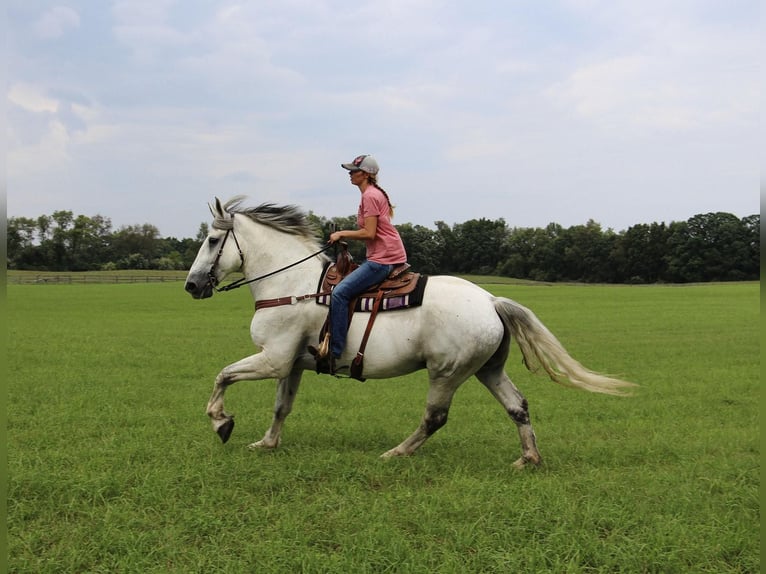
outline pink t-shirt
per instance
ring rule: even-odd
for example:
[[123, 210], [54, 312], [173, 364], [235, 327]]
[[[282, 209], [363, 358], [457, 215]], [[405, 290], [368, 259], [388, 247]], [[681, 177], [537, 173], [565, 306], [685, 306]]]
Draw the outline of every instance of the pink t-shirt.
[[371, 261], [382, 264], [399, 264], [407, 261], [406, 251], [398, 232], [391, 222], [390, 217], [390, 209], [387, 198], [380, 190], [373, 186], [369, 186], [362, 195], [357, 217], [358, 228], [364, 228], [364, 221], [366, 217], [377, 216], [377, 229], [375, 239], [366, 241], [366, 258]]

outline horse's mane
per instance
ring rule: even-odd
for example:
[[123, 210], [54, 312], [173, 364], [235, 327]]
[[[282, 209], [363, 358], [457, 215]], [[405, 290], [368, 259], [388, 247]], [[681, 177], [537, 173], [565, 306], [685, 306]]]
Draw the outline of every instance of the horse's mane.
[[271, 203], [263, 203], [255, 207], [247, 207], [242, 204], [248, 199], [244, 196], [236, 196], [227, 201], [223, 206], [223, 215], [215, 214], [214, 227], [225, 229], [231, 226], [231, 220], [226, 214], [239, 214], [244, 215], [256, 222], [288, 234], [299, 236], [314, 243], [318, 242], [319, 236], [316, 226], [312, 224], [307, 215], [298, 207], [294, 205], [286, 205], [282, 206]]

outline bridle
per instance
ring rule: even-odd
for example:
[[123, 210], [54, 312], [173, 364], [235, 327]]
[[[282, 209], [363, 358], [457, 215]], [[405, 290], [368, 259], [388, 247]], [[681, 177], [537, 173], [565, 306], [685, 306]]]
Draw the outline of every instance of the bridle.
[[227, 241], [230, 235], [233, 237], [236, 247], [237, 247], [240, 259], [240, 263], [239, 270], [241, 270], [244, 265], [244, 256], [233, 228], [233, 221], [232, 226], [227, 229], [216, 256], [208, 272], [208, 278], [211, 285], [218, 292], [227, 290], [232, 286], [228, 286], [218, 289], [218, 281], [215, 275], [215, 270], [221, 258]]
[[217, 254], [208, 273], [209, 282], [213, 289], [218, 292], [226, 292], [266, 278], [296, 266], [324, 252], [333, 247], [333, 245], [328, 245], [298, 261], [271, 272], [249, 279], [243, 277], [229, 284], [219, 288], [217, 279], [215, 275], [215, 270], [222, 256], [225, 245], [230, 235], [233, 239], [238, 250], [240, 261], [239, 271], [241, 271], [245, 262], [243, 253], [233, 228], [233, 218], [224, 223], [214, 222], [213, 227], [219, 229], [227, 229]]

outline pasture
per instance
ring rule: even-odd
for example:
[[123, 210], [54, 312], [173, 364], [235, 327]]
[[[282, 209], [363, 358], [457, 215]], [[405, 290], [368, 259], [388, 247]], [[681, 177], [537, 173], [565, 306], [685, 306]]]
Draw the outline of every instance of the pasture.
[[227, 392], [227, 409], [236, 415], [237, 427], [225, 446], [213, 432], [204, 410], [216, 373], [225, 365], [253, 352], [248, 331], [253, 303], [245, 289], [194, 302], [179, 283], [125, 285], [8, 285], [8, 543], [10, 572], [178, 573], [201, 572], [317, 573], [524, 572], [760, 572], [759, 291], [758, 283], [652, 287], [488, 285], [487, 289], [530, 307], [576, 358], [589, 367], [641, 384], [633, 398], [610, 397], [565, 388], [524, 370], [515, 342], [506, 370], [527, 399], [544, 464], [516, 472], [509, 465], [520, 455], [516, 427], [482, 385], [471, 379], [457, 392], [448, 423], [411, 458], [382, 461], [378, 457], [413, 431], [423, 412], [427, 384], [424, 372], [392, 380], [359, 382], [307, 373], [278, 451], [252, 452], [245, 446], [261, 437], [270, 422], [275, 388], [271, 381], [238, 383]]

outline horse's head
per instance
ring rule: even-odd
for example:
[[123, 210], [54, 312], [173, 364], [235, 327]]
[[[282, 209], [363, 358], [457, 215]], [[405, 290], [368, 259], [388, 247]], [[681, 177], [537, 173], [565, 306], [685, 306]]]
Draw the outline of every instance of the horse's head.
[[196, 258], [187, 276], [185, 288], [196, 300], [211, 297], [216, 286], [229, 274], [241, 269], [243, 262], [243, 257], [234, 230], [234, 217], [223, 208], [217, 197], [214, 204], [209, 206], [214, 218], [210, 231], [200, 247]]

